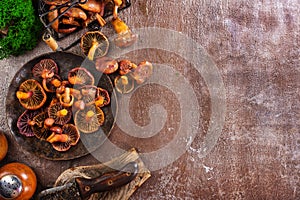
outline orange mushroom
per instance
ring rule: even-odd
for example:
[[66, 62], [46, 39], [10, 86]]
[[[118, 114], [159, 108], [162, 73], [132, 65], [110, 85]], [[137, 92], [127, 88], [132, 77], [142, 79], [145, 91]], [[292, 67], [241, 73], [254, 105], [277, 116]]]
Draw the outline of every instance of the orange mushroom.
[[94, 60], [94, 57], [101, 57], [106, 55], [108, 51], [109, 47], [109, 42], [107, 38], [104, 34], [99, 31], [88, 31], [90, 32], [86, 32], [81, 38], [81, 42], [80, 45], [83, 52], [90, 60]]
[[115, 86], [117, 91], [122, 94], [125, 94], [131, 92], [134, 88], [134, 80], [131, 76], [125, 75], [121, 75], [123, 76], [117, 76], [114, 81]]
[[122, 21], [119, 17], [112, 19], [112, 24], [114, 29], [118, 35], [118, 36], [115, 40], [115, 42], [116, 46], [121, 47], [126, 47], [130, 46], [137, 40], [138, 36], [137, 34], [133, 34], [129, 28], [125, 23], [126, 22]]
[[42, 140], [44, 140], [48, 137], [50, 128], [49, 124], [45, 123], [45, 120], [49, 118], [48, 113], [46, 112], [41, 112], [41, 113], [37, 115], [32, 119], [35, 121], [35, 125], [32, 126], [32, 129], [36, 137]]
[[83, 110], [80, 110], [75, 113], [74, 121], [76, 126], [81, 132], [86, 133], [91, 133], [97, 131], [101, 125], [103, 125], [105, 117], [104, 116], [104, 112], [98, 107], [93, 105], [88, 107]]
[[[106, 23], [105, 18], [104, 20], [102, 16], [104, 12], [105, 2], [103, 2], [95, 0], [88, 0], [87, 2], [83, 4], [79, 4], [79, 6], [85, 10], [90, 12], [93, 16], [94, 15], [98, 22], [101, 26], [104, 26]], [[87, 22], [86, 25], [88, 24]]]
[[34, 67], [32, 69], [33, 76], [39, 78], [37, 77], [46, 78], [50, 78], [54, 76], [54, 74], [56, 74], [58, 73], [58, 69], [57, 65], [55, 61], [51, 59], [42, 59], [41, 61], [34, 65]]
[[47, 139], [48, 142], [51, 143], [53, 148], [58, 151], [66, 151], [68, 150], [73, 146], [77, 144], [80, 138], [80, 134], [77, 128], [77, 127], [72, 124], [65, 124], [62, 128], [58, 127], [54, 127], [50, 130], [52, 130], [52, 133]]
[[63, 94], [62, 93], [59, 97], [60, 104], [65, 107], [71, 107], [73, 105], [74, 101], [74, 97], [70, 92], [70, 88], [68, 87], [66, 87]]
[[129, 60], [123, 60], [119, 61], [119, 74], [122, 75], [128, 74], [130, 71], [131, 73], [133, 69], [137, 68], [137, 65], [135, 64]]
[[81, 85], [85, 84], [86, 85], [94, 85], [94, 78], [92, 74], [86, 69], [81, 67], [77, 67], [69, 71], [68, 76], [68, 81], [73, 85]]
[[25, 110], [19, 117], [17, 122], [17, 126], [20, 134], [23, 135], [27, 137], [31, 137], [35, 136], [33, 130], [32, 131], [32, 126], [34, 126], [36, 124], [34, 120], [33, 120], [36, 115], [39, 114], [39, 111], [35, 110], [33, 111], [29, 110]]
[[42, 107], [46, 101], [47, 97], [47, 96], [43, 88], [39, 83], [39, 82], [33, 79], [29, 79], [25, 81], [19, 86], [19, 90], [16, 93], [17, 98], [18, 98], [21, 105], [25, 108], [31, 110], [36, 110]]
[[57, 104], [50, 105], [48, 109], [48, 114], [50, 118], [54, 119], [54, 123], [56, 124], [63, 125], [67, 123], [71, 120], [72, 115], [71, 108], [69, 107], [65, 107], [60, 103], [55, 103]]

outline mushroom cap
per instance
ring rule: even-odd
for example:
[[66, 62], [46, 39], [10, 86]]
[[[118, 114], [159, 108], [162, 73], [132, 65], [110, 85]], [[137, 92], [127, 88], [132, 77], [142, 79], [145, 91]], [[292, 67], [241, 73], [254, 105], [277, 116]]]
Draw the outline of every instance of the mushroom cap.
[[96, 105], [100, 107], [102, 107], [108, 105], [110, 102], [110, 97], [108, 91], [100, 87], [98, 87], [97, 89], [98, 95], [97, 93], [97, 98], [94, 100], [97, 101], [98, 99], [98, 103], [99, 103], [99, 100], [101, 100], [101, 103]]
[[[17, 92], [17, 96], [21, 105], [26, 109], [33, 110], [35, 110], [41, 108], [44, 104], [46, 102], [47, 96], [44, 90], [38, 81], [37, 81], [33, 79], [29, 79], [25, 81], [19, 86], [19, 91]], [[18, 97], [18, 92], [25, 93], [29, 94], [28, 98], [22, 98]]]
[[[54, 119], [55, 121], [54, 123], [56, 124], [63, 125], [69, 122], [70, 121], [72, 116], [71, 107], [65, 107], [59, 103], [55, 103], [55, 104], [50, 105], [48, 109], [48, 113], [49, 117]], [[64, 114], [60, 114], [60, 111], [64, 110]]]
[[137, 67], [133, 71], [130, 75], [135, 79], [138, 84], [140, 84], [147, 80], [152, 74], [153, 72], [153, 67], [152, 63], [151, 63], [147, 61], [142, 61], [144, 62], [139, 63]]
[[105, 74], [111, 74], [118, 70], [118, 62], [114, 59], [107, 57], [99, 57], [95, 59], [95, 66], [97, 70]]
[[51, 59], [44, 59], [42, 60], [36, 64], [34, 66], [32, 69], [33, 76], [37, 78], [41, 77], [44, 78], [49, 78], [55, 74], [58, 74], [58, 69], [57, 65], [55, 61]]
[[133, 69], [137, 68], [137, 65], [135, 64], [129, 60], [123, 60], [119, 61], [119, 74], [122, 75], [128, 74], [130, 71], [131, 73]]
[[115, 86], [117, 91], [122, 94], [125, 94], [131, 92], [134, 88], [134, 80], [131, 76], [125, 75], [121, 76], [117, 76], [114, 81]]
[[[103, 125], [105, 119], [104, 112], [100, 109], [102, 108], [93, 105], [88, 107], [83, 110], [79, 110], [75, 113], [74, 122], [76, 126], [81, 132], [86, 133], [92, 133], [98, 130], [101, 125]], [[87, 119], [87, 116], [89, 112], [93, 112], [94, 114]]]
[[35, 124], [30, 124], [30, 122], [34, 122], [34, 120], [33, 120], [36, 115], [39, 114], [39, 111], [25, 110], [19, 117], [17, 122], [17, 126], [21, 135], [23, 135], [27, 137], [31, 137], [35, 136], [34, 131], [33, 133], [32, 126]]
[[42, 140], [46, 140], [46, 139], [49, 135], [49, 127], [48, 127], [44, 125], [44, 121], [48, 118], [48, 114], [45, 110], [45, 112], [42, 112], [35, 116], [33, 119], [35, 121], [35, 125], [31, 127], [36, 137]]
[[73, 85], [79, 84], [80, 85], [84, 84], [87, 85], [93, 85], [94, 83], [94, 78], [92, 74], [86, 69], [81, 67], [77, 67], [75, 68], [74, 68], [68, 72], [68, 81]]
[[80, 138], [80, 134], [76, 126], [72, 124], [65, 124], [62, 128], [62, 134], [64, 134], [68, 135], [68, 140], [65, 142], [56, 142], [52, 143], [53, 148], [58, 151], [66, 151], [68, 150], [73, 146], [77, 144]]
[[80, 46], [82, 50], [85, 55], [88, 55], [90, 50], [93, 45], [97, 44], [97, 47], [95, 52], [94, 57], [101, 57], [106, 55], [108, 51], [109, 47], [109, 42], [107, 38], [104, 34], [99, 31], [88, 31], [90, 32], [86, 32], [81, 38], [81, 41]]
[[60, 5], [68, 2], [71, 0], [42, 0], [43, 2], [49, 5]]

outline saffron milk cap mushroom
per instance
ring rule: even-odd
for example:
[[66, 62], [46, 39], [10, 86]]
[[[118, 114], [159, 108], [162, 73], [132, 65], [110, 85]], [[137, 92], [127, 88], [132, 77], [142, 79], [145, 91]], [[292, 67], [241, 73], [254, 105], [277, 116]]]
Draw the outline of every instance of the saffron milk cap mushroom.
[[33, 79], [29, 79], [25, 81], [19, 86], [19, 90], [16, 93], [17, 98], [18, 98], [20, 103], [25, 109], [34, 110], [41, 108], [44, 104], [46, 102], [47, 96], [43, 88], [38, 81], [37, 81]]
[[90, 60], [94, 60], [94, 57], [101, 57], [106, 55], [108, 51], [109, 47], [109, 42], [107, 38], [104, 34], [99, 31], [88, 31], [90, 32], [86, 32], [81, 38], [81, 42], [80, 45], [83, 52]]

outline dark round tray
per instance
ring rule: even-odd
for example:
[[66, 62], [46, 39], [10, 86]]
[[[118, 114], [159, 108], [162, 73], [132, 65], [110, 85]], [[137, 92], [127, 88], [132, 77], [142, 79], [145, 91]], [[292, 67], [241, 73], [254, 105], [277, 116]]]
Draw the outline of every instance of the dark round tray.
[[[94, 63], [86, 60], [80, 56], [71, 53], [63, 52], [54, 52], [46, 54], [37, 57], [28, 62], [23, 66], [20, 69], [15, 75], [10, 84], [6, 99], [6, 115], [8, 124], [12, 134], [18, 144], [22, 146], [27, 151], [41, 157], [52, 160], [67, 160], [81, 157], [90, 153], [100, 147], [109, 135], [114, 125], [117, 112], [116, 94], [113, 89], [113, 85], [110, 79], [107, 75], [102, 74], [95, 69]], [[33, 79], [31, 71], [32, 67], [41, 60], [46, 58], [50, 58], [55, 60], [60, 70], [60, 74], [63, 80], [67, 80], [67, 74], [70, 69], [84, 65], [95, 77], [95, 85], [96, 85], [105, 89], [109, 92], [111, 98], [111, 102], [108, 106], [102, 107], [102, 109], [105, 115], [105, 122], [98, 131], [88, 134], [82, 132], [80, 140], [76, 146], [72, 146], [67, 152], [61, 152], [54, 150], [51, 144], [45, 141], [43, 141], [35, 137], [26, 137], [20, 134], [17, 127], [17, 121], [19, 117], [25, 110], [20, 104], [16, 96], [16, 92], [22, 82], [32, 77]]]

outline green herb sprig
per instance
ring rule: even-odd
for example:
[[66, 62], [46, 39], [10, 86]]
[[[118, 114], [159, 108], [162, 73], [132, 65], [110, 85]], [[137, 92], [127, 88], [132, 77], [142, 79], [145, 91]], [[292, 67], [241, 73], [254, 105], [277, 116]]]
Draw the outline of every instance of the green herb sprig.
[[36, 47], [38, 41], [41, 33], [42, 25], [39, 19], [36, 14], [31, 0], [1, 0], [0, 25], [0, 31], [1, 29], [0, 38], [0, 59], [6, 58], [11, 55], [16, 56], [20, 55], [24, 53], [29, 50], [31, 50]]

